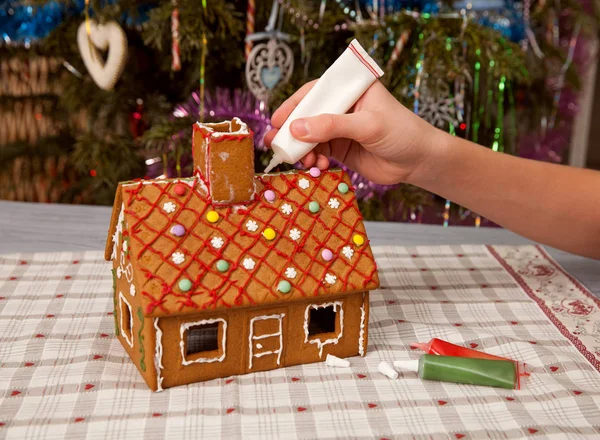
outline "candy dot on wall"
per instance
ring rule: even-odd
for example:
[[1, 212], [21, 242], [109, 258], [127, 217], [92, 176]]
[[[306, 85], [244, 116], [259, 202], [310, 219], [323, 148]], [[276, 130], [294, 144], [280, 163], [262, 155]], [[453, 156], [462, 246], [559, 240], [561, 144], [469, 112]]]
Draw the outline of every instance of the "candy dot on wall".
[[283, 293], [289, 293], [291, 290], [291, 285], [288, 281], [284, 280], [283, 280], [279, 282], [277, 290]]

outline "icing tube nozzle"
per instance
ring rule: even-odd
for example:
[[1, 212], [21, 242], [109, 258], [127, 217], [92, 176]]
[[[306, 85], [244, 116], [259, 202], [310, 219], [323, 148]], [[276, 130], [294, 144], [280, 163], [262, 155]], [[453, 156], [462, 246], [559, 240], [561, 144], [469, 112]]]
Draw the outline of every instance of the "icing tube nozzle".
[[394, 361], [393, 365], [394, 365], [395, 368], [405, 371], [418, 372], [419, 368], [419, 359], [414, 359], [416, 360], [408, 360]]
[[282, 163], [283, 162], [279, 157], [277, 153], [275, 153], [265, 170], [265, 173], [268, 173], [278, 165]]

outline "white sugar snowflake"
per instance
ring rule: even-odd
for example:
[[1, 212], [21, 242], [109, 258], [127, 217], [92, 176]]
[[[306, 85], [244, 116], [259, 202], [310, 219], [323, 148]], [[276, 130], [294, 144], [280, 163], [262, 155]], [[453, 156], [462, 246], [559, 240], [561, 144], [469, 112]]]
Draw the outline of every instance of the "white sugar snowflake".
[[246, 228], [250, 231], [253, 232], [257, 231], [258, 227], [258, 223], [253, 220], [248, 220], [246, 224]]
[[172, 254], [172, 261], [176, 264], [180, 264], [184, 262], [185, 260], [185, 256], [183, 253], [179, 252], [176, 252]]
[[292, 213], [292, 209], [291, 205], [290, 205], [286, 203], [281, 206], [281, 210], [284, 214], [289, 215]]
[[326, 273], [325, 280], [326, 282], [331, 285], [335, 284], [336, 280], [337, 282], [337, 277], [334, 275], [328, 273], [327, 275]]
[[172, 202], [165, 202], [163, 206], [163, 210], [167, 213], [171, 213], [175, 212], [176, 208], [176, 205]]
[[301, 235], [300, 231], [298, 229], [294, 228], [295, 229], [290, 230], [289, 234], [291, 239], [295, 241], [297, 241], [299, 238], [300, 240]]
[[248, 270], [253, 270], [255, 267], [256, 263], [253, 259], [249, 258], [245, 258], [243, 261], [243, 267]]
[[297, 275], [297, 271], [292, 267], [288, 267], [285, 271], [285, 276], [290, 279], [294, 279]]
[[224, 244], [224, 240], [220, 237], [219, 237], [216, 236], [211, 239], [211, 243], [212, 247], [216, 249], [220, 249]]
[[130, 294], [131, 296], [135, 296], [136, 292], [136, 290], [135, 285], [131, 284], [130, 287]]
[[346, 246], [342, 249], [342, 253], [346, 258], [350, 259], [353, 257], [354, 251], [351, 246]]
[[303, 189], [305, 189], [309, 188], [310, 184], [308, 180], [304, 178], [303, 178], [299, 180], [299, 187]]
[[431, 124], [439, 128], [447, 129], [450, 124], [456, 126], [459, 124], [459, 115], [455, 101], [455, 99], [450, 91], [450, 88], [446, 82], [441, 82], [433, 88], [428, 87], [427, 80], [421, 84], [419, 92], [419, 116]]
[[339, 200], [335, 198], [330, 198], [328, 202], [329, 207], [330, 207], [333, 209], [335, 209], [339, 208], [340, 204]]

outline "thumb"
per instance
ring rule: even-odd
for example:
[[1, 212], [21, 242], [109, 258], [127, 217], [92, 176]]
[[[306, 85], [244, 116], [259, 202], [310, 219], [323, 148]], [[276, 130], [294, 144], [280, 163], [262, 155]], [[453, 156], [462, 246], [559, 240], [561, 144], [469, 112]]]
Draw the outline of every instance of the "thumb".
[[336, 114], [326, 114], [294, 120], [290, 125], [291, 134], [297, 139], [302, 141], [322, 143], [338, 138], [347, 138], [352, 139], [358, 142], [364, 142], [376, 129], [377, 121], [375, 121], [371, 114], [367, 112], [354, 113], [338, 115]]

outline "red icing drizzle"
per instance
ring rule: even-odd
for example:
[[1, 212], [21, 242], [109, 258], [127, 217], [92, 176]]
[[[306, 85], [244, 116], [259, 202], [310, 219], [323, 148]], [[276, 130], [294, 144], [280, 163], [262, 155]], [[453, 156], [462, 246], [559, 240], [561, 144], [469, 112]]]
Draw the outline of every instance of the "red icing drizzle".
[[[232, 207], [220, 208], [220, 219], [215, 225], [206, 221], [206, 213], [213, 208], [197, 179], [190, 179], [190, 190], [182, 197], [173, 195], [174, 186], [180, 181], [153, 181], [148, 184], [160, 192], [150, 200], [143, 193], [144, 184], [140, 181], [137, 185], [124, 188], [131, 240], [135, 240], [140, 246], [135, 264], [148, 281], [157, 279], [161, 285], [160, 294], [153, 294], [143, 289], [141, 293], [147, 300], [146, 314], [152, 313], [157, 307], [167, 315], [188, 306], [200, 310], [257, 304], [248, 293], [250, 282], [260, 284], [249, 289], [255, 294], [261, 290], [275, 301], [287, 296], [275, 290], [280, 279], [284, 279], [286, 267], [293, 266], [299, 274], [291, 281], [294, 291], [304, 296], [317, 296], [324, 293], [360, 290], [372, 282], [376, 269], [371, 255], [366, 252], [368, 240], [362, 247], [352, 244], [352, 236], [362, 219], [354, 200], [354, 194], [336, 194], [337, 183], [326, 187], [322, 185], [324, 175], [341, 181], [340, 173], [325, 172], [318, 178], [314, 178], [307, 173], [257, 177], [264, 186], [263, 191], [270, 189], [276, 193], [278, 201], [294, 206], [290, 216], [279, 214], [286, 220], [282, 228], [270, 224], [278, 214], [281, 207], [264, 202], [262, 195], [245, 207], [237, 210], [235, 216]], [[327, 192], [326, 201], [335, 196], [341, 202], [338, 209], [323, 209], [314, 215], [306, 208], [318, 190]], [[152, 262], [156, 257], [175, 274], [170, 283], [143, 267], [142, 257], [150, 253]], [[186, 257], [184, 263], [177, 265], [171, 261], [171, 253], [165, 255], [153, 246], [159, 238], [173, 242], [173, 252], [183, 252]], [[177, 219], [184, 212], [193, 212], [194, 223], [186, 225], [186, 236], [177, 238], [168, 232], [174, 223], [183, 223]], [[234, 270], [246, 271], [240, 263], [249, 256], [256, 262], [256, 267], [241, 279], [233, 279]], [[274, 285], [267, 285], [256, 274], [263, 266], [276, 274]], [[190, 234], [200, 243], [192, 253], [179, 245]], [[213, 235], [205, 232], [214, 231], [226, 241], [222, 248], [214, 249], [209, 242]], [[149, 220], [149, 216], [163, 215], [167, 221], [162, 229], [155, 228]], [[357, 267], [363, 255], [373, 263], [371, 272], [361, 272]], [[191, 279], [193, 286], [188, 292], [180, 292], [176, 284], [183, 278]], [[266, 259], [274, 253], [286, 262], [279, 270]], [[277, 234], [274, 240], [268, 241], [261, 235], [265, 227], [272, 227]], [[292, 263], [298, 254], [304, 254], [310, 261], [304, 268]], [[221, 274], [216, 268], [216, 261], [226, 259], [230, 264], [229, 270]], [[353, 223], [345, 223], [342, 217], [347, 210], [354, 210], [357, 218]], [[177, 207], [176, 213], [166, 214], [161, 205], [167, 201], [174, 203]], [[327, 263], [320, 256], [324, 246], [332, 250], [334, 258]], [[293, 252], [282, 252], [277, 245], [281, 239], [293, 245]], [[355, 252], [350, 261], [340, 253], [344, 246], [351, 246]], [[297, 190], [299, 178], [309, 179], [312, 185], [306, 190]], [[164, 306], [168, 296], [177, 296], [177, 310]], [[248, 231], [245, 225], [249, 219], [261, 225], [256, 232]], [[192, 198], [205, 201], [201, 210], [195, 210], [190, 207]], [[333, 285], [323, 284], [326, 273], [334, 274], [338, 279]], [[223, 254], [228, 246], [235, 246], [235, 259], [226, 258]], [[294, 242], [289, 236], [289, 231], [294, 228], [301, 232], [300, 240]], [[303, 291], [301, 287], [311, 279], [317, 287], [313, 291]], [[302, 213], [312, 220], [306, 227], [298, 223], [298, 218]], [[348, 281], [351, 273], [358, 274], [363, 282], [358, 285]], [[288, 197], [291, 191], [300, 192], [303, 202], [297, 202]], [[134, 201], [148, 206], [141, 210], [129, 209]], [[271, 182], [275, 180], [285, 182], [285, 188], [279, 191]], [[348, 237], [337, 233], [341, 224], [350, 230]], [[259, 241], [268, 250], [258, 254], [254, 248]], [[332, 267], [338, 259], [344, 259], [340, 271], [335, 271]], [[246, 246], [242, 246], [235, 237], [252, 238]], [[233, 302], [223, 299], [232, 289], [236, 292]], [[328, 241], [335, 236], [342, 243], [334, 248]], [[320, 241], [315, 233], [320, 228], [328, 234]], [[323, 220], [324, 214], [337, 220], [330, 226]], [[210, 286], [204, 283], [204, 279], [209, 273], [211, 278]], [[195, 232], [204, 232], [203, 237]], [[308, 245], [309, 236], [313, 241]]]

